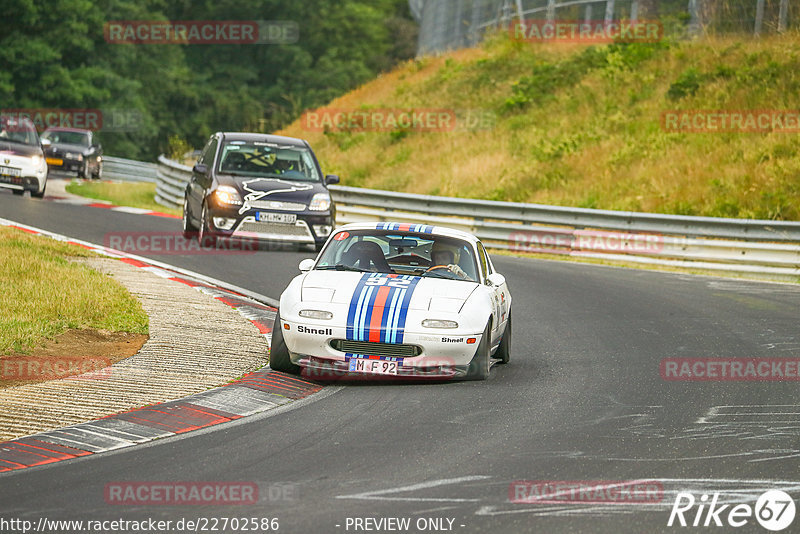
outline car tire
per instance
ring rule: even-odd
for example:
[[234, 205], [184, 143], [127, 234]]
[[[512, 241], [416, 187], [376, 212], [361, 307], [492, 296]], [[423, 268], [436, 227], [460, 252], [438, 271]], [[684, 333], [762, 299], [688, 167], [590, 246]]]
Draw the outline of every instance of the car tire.
[[31, 197], [35, 198], [40, 199], [44, 198], [46, 189], [46, 181], [45, 183], [41, 191], [42, 192], [37, 192], [31, 191]]
[[95, 180], [100, 180], [102, 177], [102, 163], [98, 163], [95, 172], [92, 173], [92, 178]]
[[491, 330], [489, 322], [483, 333], [481, 342], [476, 351], [475, 355], [468, 365], [467, 372], [465, 379], [470, 380], [484, 380], [489, 377], [490, 361]]
[[200, 225], [198, 233], [198, 239], [201, 247], [213, 248], [216, 244], [216, 236], [210, 232], [208, 210], [206, 201], [202, 206]]
[[283, 335], [282, 324], [279, 311], [276, 315], [273, 325], [270, 350], [269, 362], [270, 368], [277, 371], [281, 371], [293, 374], [300, 374], [301, 368], [291, 362], [289, 352], [284, 340]]
[[22, 190], [12, 189], [12, 193], [17, 196], [21, 196], [24, 194], [24, 190]]
[[506, 324], [501, 342], [496, 352], [494, 357], [498, 359], [499, 363], [506, 364], [510, 361], [510, 357], [512, 326], [511, 316], [509, 312], [509, 316]]
[[77, 175], [79, 178], [86, 179], [89, 177], [88, 166], [88, 162], [89, 161], [85, 160], [84, 161], [81, 168], [77, 171]]
[[183, 210], [182, 222], [183, 226], [183, 231], [182, 231], [184, 239], [190, 239], [197, 235], [199, 229], [191, 223], [190, 214], [188, 208], [188, 198], [185, 197], [184, 201]]

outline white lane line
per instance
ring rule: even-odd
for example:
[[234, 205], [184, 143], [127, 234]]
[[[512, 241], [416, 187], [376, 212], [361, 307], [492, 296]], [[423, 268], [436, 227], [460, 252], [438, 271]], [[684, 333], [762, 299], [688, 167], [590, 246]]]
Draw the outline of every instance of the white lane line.
[[421, 490], [446, 485], [482, 480], [491, 479], [491, 476], [477, 475], [446, 479], [442, 479], [421, 483], [405, 486], [350, 495], [342, 495], [334, 497], [340, 499], [378, 500], [391, 501], [426, 502], [479, 502], [481, 499], [443, 498], [387, 497], [385, 495], [404, 492]]

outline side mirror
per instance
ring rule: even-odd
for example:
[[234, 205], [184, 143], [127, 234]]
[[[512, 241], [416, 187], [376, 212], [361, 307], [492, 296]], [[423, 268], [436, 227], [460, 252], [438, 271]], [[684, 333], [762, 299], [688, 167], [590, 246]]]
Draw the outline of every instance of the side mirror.
[[329, 185], [332, 184], [337, 184], [341, 181], [338, 175], [326, 175], [325, 178], [325, 183]]
[[315, 261], [314, 259], [309, 258], [302, 260], [299, 264], [299, 270], [304, 273], [309, 271], [313, 268]]
[[490, 284], [497, 287], [503, 285], [506, 281], [504, 276], [498, 273], [493, 273], [488, 275], [487, 279]]
[[47, 148], [51, 146], [52, 144], [50, 140], [45, 138], [43, 139], [41, 139], [41, 145], [43, 148]]
[[198, 173], [196, 174], [206, 175], [208, 171], [208, 166], [204, 164], [195, 164], [193, 168], [193, 172]]

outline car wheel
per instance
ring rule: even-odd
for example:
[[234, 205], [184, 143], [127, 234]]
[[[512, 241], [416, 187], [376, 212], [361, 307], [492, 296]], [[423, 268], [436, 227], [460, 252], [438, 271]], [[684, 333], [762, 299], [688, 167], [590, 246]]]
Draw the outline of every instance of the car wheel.
[[22, 190], [12, 189], [12, 193], [17, 196], [21, 196], [24, 194], [24, 190]]
[[499, 359], [499, 363], [505, 364], [509, 362], [510, 358], [511, 339], [512, 331], [512, 324], [510, 312], [509, 311], [509, 316], [506, 324], [501, 342], [495, 354], [495, 358]]
[[92, 173], [92, 178], [96, 180], [100, 180], [102, 177], [102, 163], [98, 163], [96, 169], [94, 173]]
[[46, 181], [44, 185], [42, 188], [41, 192], [37, 192], [31, 191], [31, 197], [40, 199], [44, 198], [46, 189]]
[[77, 175], [80, 179], [81, 178], [85, 179], [89, 177], [88, 165], [88, 161], [84, 160], [82, 167], [78, 170]]
[[198, 229], [191, 223], [190, 214], [188, 208], [188, 198], [185, 197], [184, 201], [182, 221], [183, 225], [183, 237], [187, 239], [193, 238], [197, 233]]
[[273, 325], [270, 350], [269, 363], [271, 369], [296, 374], [300, 374], [301, 368], [291, 362], [288, 349], [284, 341], [282, 325], [279, 312], [276, 315]]
[[214, 247], [216, 244], [216, 236], [211, 233], [209, 226], [210, 222], [208, 212], [207, 203], [204, 202], [202, 207], [200, 225], [198, 233], [198, 239], [201, 247]]
[[477, 349], [475, 355], [468, 366], [466, 380], [484, 380], [488, 378], [490, 366], [490, 354], [491, 336], [490, 323], [487, 324], [482, 336], [482, 340]]

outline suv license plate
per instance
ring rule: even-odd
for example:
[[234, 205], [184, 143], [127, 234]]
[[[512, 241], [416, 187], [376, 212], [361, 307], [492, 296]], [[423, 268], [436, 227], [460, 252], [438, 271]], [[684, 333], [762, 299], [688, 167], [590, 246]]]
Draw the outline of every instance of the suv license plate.
[[21, 173], [20, 169], [8, 167], [0, 166], [0, 175], [7, 176], [15, 177], [19, 177]]
[[394, 361], [375, 360], [359, 358], [351, 358], [349, 361], [349, 371], [354, 372], [372, 373], [377, 374], [394, 375], [398, 375], [398, 362]]
[[267, 222], [287, 224], [294, 224], [296, 221], [296, 214], [279, 213], [265, 212], [257, 212], [256, 216], [256, 220], [260, 222]]

